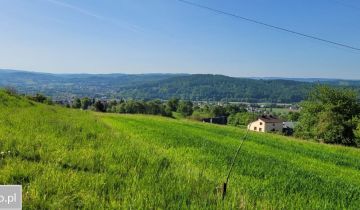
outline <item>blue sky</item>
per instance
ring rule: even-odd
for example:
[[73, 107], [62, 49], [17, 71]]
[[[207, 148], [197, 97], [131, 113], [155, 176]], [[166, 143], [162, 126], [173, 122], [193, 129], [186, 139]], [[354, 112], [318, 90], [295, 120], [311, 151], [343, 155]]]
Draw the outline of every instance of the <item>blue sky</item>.
[[[360, 79], [360, 52], [351, 50], [296, 36], [190, 6], [175, 0], [0, 0], [0, 68], [7, 68], [59, 73], [201, 73], [222, 74], [240, 77], [315, 77]], [[189, 0], [204, 5], [268, 23], [342, 43], [360, 47], [360, 2], [355, 0], [200, 0]]]

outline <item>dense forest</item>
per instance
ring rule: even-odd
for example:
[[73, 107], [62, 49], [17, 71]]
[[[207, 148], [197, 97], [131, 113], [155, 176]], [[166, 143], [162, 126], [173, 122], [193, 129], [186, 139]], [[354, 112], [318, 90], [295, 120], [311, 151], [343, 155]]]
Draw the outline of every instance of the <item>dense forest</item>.
[[285, 103], [298, 102], [306, 98], [307, 94], [313, 85], [312, 83], [299, 82], [288, 80], [260, 80], [241, 78], [234, 78], [221, 75], [202, 75], [189, 75], [170, 78], [167, 79], [140, 85], [135, 85], [123, 88], [120, 92], [124, 97], [145, 98], [154, 98], [167, 99], [175, 96], [182, 99], [200, 101], [230, 101], [253, 102], [262, 102]]
[[358, 93], [360, 89], [360, 81], [333, 80], [299, 79], [286, 79], [272, 78], [262, 79], [238, 78], [219, 75], [199, 74], [195, 75], [181, 74], [141, 74], [137, 75], [121, 74], [50, 74], [29, 72], [8, 70], [0, 70], [0, 87], [11, 87], [24, 94], [32, 94], [41, 93], [55, 100], [59, 100], [70, 99], [76, 97], [81, 97], [113, 99], [131, 99], [146, 100], [159, 99], [166, 100], [175, 97], [185, 100], [200, 101], [250, 102], [289, 103], [294, 103], [299, 102], [307, 98], [309, 92], [318, 82], [338, 87], [346, 87], [356, 90]]

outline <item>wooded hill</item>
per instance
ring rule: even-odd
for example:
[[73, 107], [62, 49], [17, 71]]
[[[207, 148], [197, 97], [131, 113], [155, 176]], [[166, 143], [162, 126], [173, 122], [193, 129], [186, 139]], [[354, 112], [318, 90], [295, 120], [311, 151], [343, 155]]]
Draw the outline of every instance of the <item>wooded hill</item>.
[[313, 85], [312, 83], [299, 82], [288, 80], [259, 80], [243, 78], [236, 78], [219, 75], [204, 75], [199, 74], [193, 75], [179, 76], [140, 85], [135, 85], [123, 88], [120, 92], [124, 97], [147, 98], [155, 98], [166, 99], [174, 97], [178, 97], [184, 99], [202, 101], [223, 101], [258, 102], [289, 103], [294, 102], [298, 102], [306, 98], [307, 94]]
[[[301, 101], [306, 98], [310, 89], [318, 83], [313, 79], [296, 79], [302, 81], [298, 81], [287, 79], [261, 79], [239, 78], [225, 76], [221, 75], [197, 74], [192, 75], [184, 74], [141, 74], [137, 75], [119, 74], [51, 74], [5, 70], [0, 70], [0, 87], [15, 87], [19, 92], [30, 94], [41, 93], [45, 95], [53, 97], [53, 99], [63, 99], [70, 98], [75, 96], [79, 97], [102, 98], [100, 97], [113, 98], [140, 99], [168, 99], [174, 97], [187, 100], [212, 101], [251, 102], [288, 103], [292, 103]], [[322, 80], [319, 82], [340, 87], [345, 87], [360, 90], [360, 81], [332, 80]]]

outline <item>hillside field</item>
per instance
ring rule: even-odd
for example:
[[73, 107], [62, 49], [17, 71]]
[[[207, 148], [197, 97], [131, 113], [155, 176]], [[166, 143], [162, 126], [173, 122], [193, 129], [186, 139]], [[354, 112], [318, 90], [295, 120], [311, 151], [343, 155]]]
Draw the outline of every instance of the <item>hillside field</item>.
[[231, 160], [246, 130], [233, 127], [205, 124], [182, 119], [174, 119], [154, 116], [136, 115], [105, 114], [64, 108], [35, 103], [18, 96], [11, 96], [0, 90], [0, 184], [21, 184], [23, 188], [23, 209], [210, 209], [360, 209], [360, 149], [326, 145], [269, 134], [251, 133], [238, 158], [229, 184], [227, 197], [223, 202], [214, 189], [223, 183], [229, 168]]

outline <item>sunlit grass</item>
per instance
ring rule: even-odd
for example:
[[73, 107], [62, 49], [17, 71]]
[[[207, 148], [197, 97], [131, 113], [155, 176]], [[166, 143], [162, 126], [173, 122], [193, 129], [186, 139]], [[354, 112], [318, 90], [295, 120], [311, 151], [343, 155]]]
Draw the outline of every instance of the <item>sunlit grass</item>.
[[199, 123], [183, 119], [172, 119], [154, 116], [106, 114], [75, 110], [32, 103], [23, 99], [9, 96], [0, 91], [0, 153], [0, 184], [23, 184], [24, 209], [73, 209], [77, 208], [98, 209], [142, 209], [146, 208], [217, 209], [243, 208], [258, 209], [360, 209], [360, 153], [358, 149], [339, 146], [324, 145], [275, 135], [252, 133], [243, 148], [237, 161], [229, 185], [228, 194], [224, 202], [214, 191], [224, 180], [234, 153], [245, 130], [233, 127], [221, 126]]

